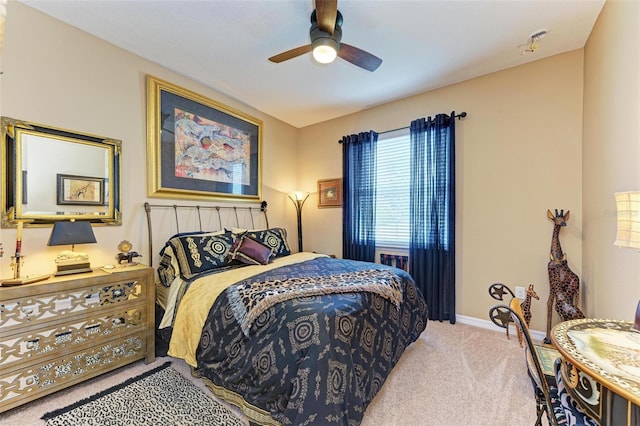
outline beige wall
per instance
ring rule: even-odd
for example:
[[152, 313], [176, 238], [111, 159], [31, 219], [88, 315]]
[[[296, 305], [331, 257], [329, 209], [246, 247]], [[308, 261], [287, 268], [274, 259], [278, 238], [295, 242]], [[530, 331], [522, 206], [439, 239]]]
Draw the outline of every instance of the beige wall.
[[583, 140], [583, 168], [584, 172], [583, 189], [584, 233], [583, 244], [583, 281], [586, 292], [587, 310], [590, 315], [598, 317], [627, 319], [631, 320], [640, 296], [640, 253], [634, 249], [613, 247], [616, 232], [614, 192], [623, 191], [640, 191], [640, 50], [637, 45], [640, 38], [640, 1], [607, 1], [585, 47], [585, 88]]
[[[534, 284], [541, 301], [534, 303], [532, 328], [545, 329], [546, 301], [548, 294], [547, 264], [553, 227], [546, 215], [547, 209], [571, 209], [571, 219], [561, 235], [562, 246], [568, 256], [569, 264], [577, 274], [581, 274], [582, 202], [581, 187], [582, 79], [583, 51], [578, 50], [433, 91], [348, 116], [301, 129], [299, 153], [301, 162], [299, 182], [304, 189], [314, 192], [317, 179], [342, 176], [340, 139], [343, 135], [371, 129], [381, 131], [407, 126], [415, 118], [454, 110], [467, 112], [469, 117], [457, 122], [457, 308], [457, 314], [484, 319], [488, 319], [488, 310], [495, 302], [488, 294], [488, 286], [497, 281], [513, 287]], [[341, 254], [340, 209], [316, 209], [317, 193], [304, 210], [304, 249]]]
[[[547, 264], [552, 226], [545, 213], [547, 209], [571, 209], [570, 222], [560, 235], [571, 268], [582, 278], [588, 315], [628, 318], [640, 294], [638, 252], [618, 249], [612, 246], [614, 228], [613, 195], [615, 191], [640, 189], [638, 165], [640, 160], [639, 137], [640, 61], [637, 47], [639, 3], [609, 1], [584, 51], [578, 50], [486, 76], [302, 129], [295, 129], [237, 101], [57, 21], [16, 2], [9, 2], [5, 44], [0, 63], [4, 74], [0, 78], [0, 114], [123, 140], [123, 226], [114, 228], [96, 227], [97, 244], [83, 246], [95, 265], [112, 263], [118, 242], [126, 238], [144, 252], [145, 236], [142, 203], [146, 200], [145, 113], [145, 75], [149, 73], [243, 111], [264, 121], [263, 160], [264, 197], [269, 203], [270, 224], [286, 226], [295, 248], [295, 211], [284, 193], [297, 188], [313, 192], [303, 209], [304, 249], [341, 254], [341, 209], [317, 209], [316, 180], [342, 176], [341, 150], [337, 140], [346, 134], [372, 129], [380, 131], [406, 126], [413, 119], [442, 112], [465, 111], [470, 115], [457, 123], [458, 233], [457, 314], [484, 319], [493, 302], [486, 290], [492, 282], [502, 282], [511, 286], [534, 284], [541, 300], [534, 303], [532, 328], [543, 331], [548, 291]], [[24, 234], [25, 274], [50, 273], [57, 249], [46, 248], [49, 229], [26, 229]], [[9, 263], [16, 231], [1, 229], [0, 238], [6, 249], [0, 264], [0, 277], [10, 276]], [[583, 71], [585, 120], [583, 124]]]
[[[0, 115], [122, 140], [122, 201], [123, 225], [116, 227], [93, 227], [99, 244], [83, 245], [76, 248], [89, 253], [93, 266], [115, 263], [118, 242], [125, 239], [131, 241], [135, 250], [143, 253], [142, 262], [148, 263], [146, 227], [142, 205], [146, 199], [146, 130], [145, 75], [150, 74], [191, 90], [263, 120], [263, 197], [268, 201], [270, 224], [295, 229], [295, 210], [284, 194], [295, 189], [298, 130], [226, 96], [51, 18], [14, 0], [8, 3], [5, 43], [1, 58], [2, 74], [0, 78]], [[23, 276], [52, 272], [55, 266], [53, 260], [61, 248], [46, 246], [51, 228], [25, 229], [23, 247], [24, 261]], [[15, 246], [15, 229], [1, 229], [0, 240], [4, 245], [5, 255], [0, 261], [0, 277], [12, 276], [8, 265]], [[171, 204], [172, 200], [154, 200]], [[52, 162], [64, 159], [52, 158]]]

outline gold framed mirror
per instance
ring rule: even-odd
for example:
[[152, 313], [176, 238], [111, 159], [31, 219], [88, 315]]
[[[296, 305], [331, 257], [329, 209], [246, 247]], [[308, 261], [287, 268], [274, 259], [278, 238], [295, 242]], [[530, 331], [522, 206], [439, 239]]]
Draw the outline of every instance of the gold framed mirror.
[[121, 225], [120, 198], [121, 166], [121, 141], [113, 139], [56, 128], [2, 116], [1, 121], [1, 178], [0, 225], [4, 228], [15, 227], [18, 220], [26, 226], [48, 225], [61, 220], [83, 220], [98, 224]]

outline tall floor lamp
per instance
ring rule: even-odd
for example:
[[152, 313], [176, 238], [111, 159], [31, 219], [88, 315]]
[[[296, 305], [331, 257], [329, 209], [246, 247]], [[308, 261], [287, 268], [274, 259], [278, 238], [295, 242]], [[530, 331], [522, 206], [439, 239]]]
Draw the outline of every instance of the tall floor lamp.
[[294, 192], [287, 194], [294, 204], [296, 208], [297, 215], [298, 237], [298, 251], [302, 252], [303, 248], [302, 243], [302, 222], [301, 215], [302, 207], [309, 195], [309, 192]]

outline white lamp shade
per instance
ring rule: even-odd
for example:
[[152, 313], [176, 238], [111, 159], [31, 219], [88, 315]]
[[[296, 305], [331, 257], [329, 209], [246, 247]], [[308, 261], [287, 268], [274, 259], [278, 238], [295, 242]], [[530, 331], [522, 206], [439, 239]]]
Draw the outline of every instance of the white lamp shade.
[[640, 192], [620, 192], [615, 194], [617, 213], [617, 227], [616, 238], [614, 245], [622, 247], [640, 248]]
[[308, 198], [309, 194], [308, 192], [300, 191], [295, 191], [297, 192], [292, 192], [288, 194], [289, 198], [293, 201], [299, 201], [303, 202]]

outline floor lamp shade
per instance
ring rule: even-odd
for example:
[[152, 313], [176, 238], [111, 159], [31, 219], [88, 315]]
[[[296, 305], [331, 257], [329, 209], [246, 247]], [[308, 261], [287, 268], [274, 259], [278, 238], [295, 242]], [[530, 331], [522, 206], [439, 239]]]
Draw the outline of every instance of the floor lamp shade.
[[615, 193], [617, 216], [617, 225], [616, 238], [614, 245], [622, 247], [640, 248], [640, 192], [620, 192]]

